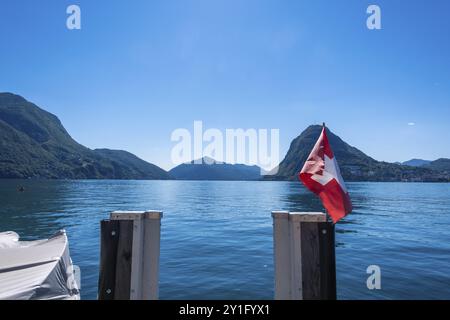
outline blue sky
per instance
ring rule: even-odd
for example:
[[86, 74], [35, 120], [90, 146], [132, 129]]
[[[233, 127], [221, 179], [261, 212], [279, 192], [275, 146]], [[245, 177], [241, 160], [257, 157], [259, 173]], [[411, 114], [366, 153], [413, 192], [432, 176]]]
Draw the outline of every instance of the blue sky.
[[[124, 1], [0, 0], [0, 90], [17, 93], [58, 116], [74, 139], [91, 148], [104, 147], [127, 150], [166, 169], [171, 168], [170, 151], [174, 144], [169, 138], [175, 128], [192, 128], [194, 120], [203, 120], [205, 128], [280, 128], [281, 156], [285, 154], [291, 141], [309, 125], [325, 121], [331, 129], [346, 141], [378, 160], [403, 161], [415, 157], [430, 159], [450, 156], [449, 128], [450, 112], [450, 2], [445, 0], [424, 1], [378, 0], [317, 1], [215, 0], [154, 1], [142, 0]], [[66, 28], [66, 7], [71, 4], [80, 5], [82, 12], [82, 30], [71, 31]], [[380, 5], [382, 12], [382, 30], [371, 31], [366, 28], [366, 8], [371, 4]]]

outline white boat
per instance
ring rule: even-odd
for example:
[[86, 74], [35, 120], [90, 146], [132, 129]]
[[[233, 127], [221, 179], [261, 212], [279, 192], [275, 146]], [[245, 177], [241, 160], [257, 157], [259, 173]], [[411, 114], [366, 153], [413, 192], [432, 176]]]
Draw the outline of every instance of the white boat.
[[75, 280], [77, 276], [70, 257], [68, 241], [65, 230], [62, 230], [49, 239], [33, 241], [19, 241], [19, 235], [14, 232], [8, 232], [0, 233], [0, 300], [80, 300], [79, 286]]

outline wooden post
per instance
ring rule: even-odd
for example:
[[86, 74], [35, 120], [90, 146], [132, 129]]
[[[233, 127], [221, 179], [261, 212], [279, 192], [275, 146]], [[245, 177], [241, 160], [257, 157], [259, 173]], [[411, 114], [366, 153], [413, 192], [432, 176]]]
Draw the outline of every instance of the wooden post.
[[98, 295], [99, 300], [158, 300], [158, 295], [160, 243], [160, 228], [162, 212], [158, 211], [117, 211], [111, 213], [110, 220], [101, 220], [101, 242], [99, 288]]
[[274, 224], [274, 249], [275, 271], [275, 300], [336, 300], [336, 284], [334, 230], [334, 225], [326, 221], [326, 215], [322, 213], [314, 213], [304, 212], [300, 213], [283, 211], [273, 211], [272, 215]]

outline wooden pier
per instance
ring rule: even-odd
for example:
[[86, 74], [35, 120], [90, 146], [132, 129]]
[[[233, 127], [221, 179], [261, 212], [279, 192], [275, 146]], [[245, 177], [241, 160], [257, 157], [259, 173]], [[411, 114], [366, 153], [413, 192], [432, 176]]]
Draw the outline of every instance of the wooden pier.
[[274, 234], [275, 300], [336, 300], [335, 245], [335, 237], [334, 224], [326, 221], [326, 214], [318, 213], [276, 211], [272, 213], [274, 229]]
[[100, 265], [98, 300], [158, 300], [159, 287], [160, 230], [162, 211], [117, 211], [111, 213], [110, 219], [101, 221], [101, 242]]
[[[275, 279], [275, 300], [323, 300], [336, 299], [335, 242], [335, 235], [334, 224], [328, 222], [324, 213], [272, 211], [273, 225]], [[98, 296], [100, 300], [158, 300], [160, 240], [160, 231], [162, 212], [158, 211], [123, 211], [111, 213], [110, 219], [101, 221], [101, 246]]]

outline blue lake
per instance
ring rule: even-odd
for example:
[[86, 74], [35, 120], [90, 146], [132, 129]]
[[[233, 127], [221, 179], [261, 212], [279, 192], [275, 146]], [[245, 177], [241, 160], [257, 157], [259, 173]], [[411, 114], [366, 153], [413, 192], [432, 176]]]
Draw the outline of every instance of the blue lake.
[[[318, 199], [304, 189], [299, 182], [147, 181], [38, 181], [0, 180], [0, 231], [16, 231], [26, 240], [48, 237], [60, 229], [67, 229], [73, 262], [82, 268], [82, 299], [95, 299], [97, 294], [99, 251], [99, 222], [115, 210], [138, 210], [153, 209], [163, 211], [161, 242], [160, 299], [273, 299], [273, 271], [272, 210], [309, 211], [321, 211], [321, 205]], [[348, 183], [355, 211], [336, 226], [337, 283], [339, 299], [450, 299], [450, 184], [368, 183]], [[367, 275], [366, 270], [369, 265], [378, 265], [382, 271], [381, 290], [369, 290], [366, 285]], [[25, 193], [16, 192], [19, 185], [26, 187]]]

